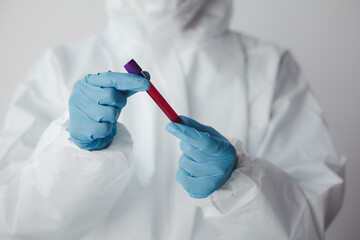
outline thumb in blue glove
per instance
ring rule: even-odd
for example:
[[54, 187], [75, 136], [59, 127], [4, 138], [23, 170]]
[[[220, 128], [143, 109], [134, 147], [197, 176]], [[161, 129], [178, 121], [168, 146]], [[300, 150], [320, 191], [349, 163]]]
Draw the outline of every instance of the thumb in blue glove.
[[179, 163], [179, 167], [176, 175], [176, 179], [188, 193], [192, 198], [203, 198], [207, 197], [224, 184], [230, 176], [235, 166], [236, 158], [236, 150], [229, 141], [214, 129], [208, 126], [203, 125], [190, 118], [181, 115], [184, 125], [176, 123], [169, 123], [166, 128], [168, 132], [169, 132], [181, 140], [180, 148], [183, 153], [180, 158]]

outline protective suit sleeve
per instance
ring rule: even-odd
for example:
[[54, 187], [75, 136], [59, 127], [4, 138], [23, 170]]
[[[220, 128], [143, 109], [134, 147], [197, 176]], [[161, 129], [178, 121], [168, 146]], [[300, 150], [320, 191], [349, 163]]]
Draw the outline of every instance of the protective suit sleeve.
[[16, 204], [15, 217], [12, 222], [12, 234], [22, 239], [81, 239], [90, 234], [95, 230], [100, 227], [121, 194], [132, 174], [134, 167], [131, 154], [132, 142], [129, 134], [125, 127], [119, 123], [117, 127], [119, 134], [108, 148], [92, 152], [80, 149], [71, 141], [67, 129], [68, 115], [61, 118], [51, 123], [44, 133], [31, 157], [22, 170], [19, 182], [19, 189]]
[[66, 110], [68, 97], [66, 91], [59, 69], [57, 59], [53, 51], [47, 50], [35, 64], [25, 79], [26, 80], [20, 82], [16, 89], [8, 111], [4, 126], [0, 136], [0, 172], [7, 168], [7, 174], [9, 174], [9, 168], [14, 169], [21, 165], [29, 158], [41, 136], [52, 120], [56, 119]]
[[81, 239], [87, 234], [94, 232], [107, 215], [125, 186], [132, 173], [133, 165], [131, 154], [131, 138], [128, 132], [122, 125], [118, 125], [121, 136], [115, 138], [112, 146], [105, 150], [91, 153], [80, 149], [72, 143], [66, 130], [68, 118], [67, 114], [55, 121], [65, 110], [69, 98], [55, 55], [52, 51], [48, 51], [36, 64], [33, 70], [25, 81], [21, 83], [16, 92], [0, 139], [0, 239], [7, 238], [26, 239]]
[[[338, 157], [335, 151], [318, 102], [312, 94], [302, 76], [298, 66], [289, 53], [285, 53], [280, 65], [277, 81], [273, 89], [272, 102], [269, 112], [269, 121], [264, 131], [259, 145], [251, 152], [246, 153], [244, 145], [239, 141], [233, 142], [237, 152], [237, 165], [228, 181], [205, 201], [199, 203], [202, 208], [204, 222], [198, 228], [205, 227], [226, 233], [223, 239], [232, 239], [236, 236], [251, 236], [251, 239], [324, 239], [324, 232], [337, 213], [342, 203], [343, 191], [343, 175], [344, 161]], [[204, 239], [199, 230], [196, 239]]]

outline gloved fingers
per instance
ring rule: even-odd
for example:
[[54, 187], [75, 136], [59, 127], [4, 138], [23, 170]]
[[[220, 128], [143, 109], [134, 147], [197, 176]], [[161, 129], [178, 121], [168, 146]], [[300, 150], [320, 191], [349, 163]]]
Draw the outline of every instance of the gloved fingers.
[[193, 177], [188, 173], [182, 169], [180, 167], [177, 171], [176, 175], [176, 179], [183, 187], [189, 194], [191, 197], [196, 198], [203, 198], [207, 197], [214, 192], [217, 188], [218, 176], [197, 177]]
[[224, 152], [214, 153], [210, 153], [202, 151], [183, 141], [181, 141], [180, 144], [180, 148], [183, 153], [187, 156], [193, 159], [194, 161], [202, 163], [212, 162], [217, 161], [220, 157], [220, 159], [224, 158], [223, 154], [222, 153]]
[[180, 114], [180, 118], [183, 120], [184, 124], [184, 125], [195, 128], [196, 129], [203, 132], [207, 132], [212, 135], [219, 138], [224, 138], [222, 135], [213, 128], [209, 126], [204, 125], [196, 121], [195, 120], [185, 116], [181, 115]]
[[137, 91], [133, 91], [129, 90], [130, 91], [126, 91], [126, 96], [129, 97], [135, 94], [136, 92], [137, 94]]
[[150, 86], [150, 82], [145, 78], [133, 74], [125, 73], [112, 72], [107, 72], [95, 74], [90, 74], [86, 76], [84, 80], [88, 83], [100, 87], [113, 87], [119, 90], [124, 91], [144, 91], [148, 90]]
[[150, 72], [144, 71], [141, 72], [145, 75], [145, 77], [149, 82], [151, 78], [151, 77], [149, 73]]
[[111, 106], [105, 106], [95, 103], [91, 101], [85, 97], [81, 96], [74, 96], [73, 98], [72, 96], [72, 101], [69, 101], [69, 108], [79, 111], [80, 111], [85, 115], [92, 120], [96, 122], [107, 122], [116, 123], [120, 113], [120, 111], [118, 108]]
[[125, 92], [118, 90], [114, 88], [105, 88], [91, 85], [83, 80], [76, 82], [74, 86], [72, 94], [70, 98], [70, 101], [79, 99], [80, 97], [86, 99], [87, 102], [92, 102], [96, 104], [107, 105], [114, 106], [120, 109], [126, 105], [127, 98]]
[[195, 177], [200, 177], [215, 176], [215, 175], [219, 176], [219, 178], [225, 174], [226, 170], [226, 169], [212, 162], [198, 162], [188, 156], [184, 154], [181, 155], [179, 162], [179, 167], [189, 174], [190, 176]]
[[114, 136], [116, 135], [117, 129], [116, 125], [114, 125], [113, 128], [112, 133], [108, 136], [104, 138], [102, 138], [96, 139], [91, 141], [87, 140], [78, 139], [74, 137], [72, 137], [72, 139], [76, 145], [82, 149], [89, 150], [89, 151], [98, 150], [104, 149], [106, 147], [110, 144]]
[[103, 88], [102, 86], [101, 91], [101, 95], [99, 99], [98, 98], [98, 103], [102, 105], [107, 105], [116, 107], [121, 110], [126, 104], [127, 102], [127, 97], [128, 97], [126, 92], [120, 91], [114, 88]]
[[171, 122], [171, 123], [167, 124], [166, 129], [172, 134], [181, 140], [204, 152], [211, 153], [215, 153], [220, 152], [228, 146], [229, 142], [225, 139], [221, 139], [217, 137], [213, 136], [206, 132], [202, 132], [194, 128], [179, 124]]
[[97, 87], [85, 82], [79, 81], [81, 84], [79, 85], [79, 89], [83, 94], [84, 95], [94, 102], [97, 103], [104, 105], [109, 105], [117, 107], [121, 109], [125, 106], [127, 98], [126, 94], [122, 91], [117, 90], [116, 88], [108, 87]]
[[186, 141], [181, 141], [180, 144], [180, 148], [183, 153], [197, 162], [203, 162], [201, 163], [211, 162], [219, 164], [226, 164], [228, 161], [233, 162], [233, 159], [236, 158], [236, 151], [230, 143], [227, 148], [215, 153], [210, 153], [202, 151], [185, 142]]
[[117, 124], [116, 123], [104, 122], [97, 122], [91, 119], [81, 111], [71, 111], [70, 114], [70, 118], [78, 119], [75, 121], [71, 121], [70, 120], [69, 125], [71, 136], [77, 139], [86, 140], [92, 140], [102, 138], [104, 138], [112, 134], [113, 126]]
[[[129, 97], [136, 93], [138, 91], [132, 91], [130, 90], [126, 92], [127, 96], [128, 97]], [[150, 81], [151, 76], [150, 75], [147, 71], [143, 71], [144, 76], [145, 74], [146, 79]]]

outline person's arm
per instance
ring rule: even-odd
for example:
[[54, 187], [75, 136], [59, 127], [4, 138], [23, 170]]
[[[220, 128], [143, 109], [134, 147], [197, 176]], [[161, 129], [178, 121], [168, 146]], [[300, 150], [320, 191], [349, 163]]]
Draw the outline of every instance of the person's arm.
[[5, 128], [0, 137], [0, 238], [39, 239], [79, 239], [95, 230], [103, 221], [116, 201], [132, 175], [133, 165], [131, 154], [132, 143], [129, 133], [122, 125], [118, 124], [118, 137], [114, 138], [112, 145], [105, 150], [92, 152], [80, 149], [71, 141], [68, 131], [68, 118], [66, 113], [59, 120], [53, 121], [66, 111], [69, 95], [64, 84], [56, 55], [52, 51], [48, 51], [37, 63], [26, 81], [21, 83], [16, 92], [6, 121]]
[[[197, 201], [202, 208], [202, 213], [194, 234], [194, 239], [204, 239], [221, 234], [222, 238], [269, 239], [323, 239], [325, 230], [334, 218], [341, 206], [343, 194], [343, 175], [344, 161], [338, 157], [334, 149], [328, 129], [324, 121], [321, 108], [302, 77], [300, 70], [290, 54], [286, 53], [283, 57], [280, 66], [276, 86], [273, 91], [273, 98], [270, 111], [268, 125], [263, 133], [260, 145], [250, 155], [244, 151], [245, 147], [239, 140], [232, 143], [237, 151], [237, 164], [229, 179], [206, 199]], [[196, 175], [189, 186], [183, 187], [197, 190], [204, 184], [196, 185], [202, 178]], [[192, 154], [193, 160], [197, 161], [196, 154]], [[209, 177], [213, 176], [212, 172], [206, 172]], [[223, 147], [217, 154], [223, 154]], [[188, 174], [186, 178], [191, 178], [192, 174]], [[212, 134], [211, 128], [207, 133]], [[201, 162], [206, 161], [199, 158]], [[216, 157], [217, 162], [221, 161]]]

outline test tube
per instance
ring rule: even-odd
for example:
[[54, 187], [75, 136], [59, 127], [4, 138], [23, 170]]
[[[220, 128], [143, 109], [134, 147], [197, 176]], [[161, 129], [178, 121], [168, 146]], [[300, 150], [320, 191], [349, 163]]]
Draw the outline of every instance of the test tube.
[[[170, 120], [170, 121], [175, 122], [183, 125], [183, 121], [168, 103], [151, 82], [149, 79], [150, 83], [150, 87], [147, 91], [147, 92], [150, 96], [165, 114]], [[146, 78], [146, 77], [143, 72], [141, 67], [137, 64], [135, 60], [131, 59], [128, 63], [124, 65], [124, 66], [128, 73], [135, 74], [142, 77]]]

